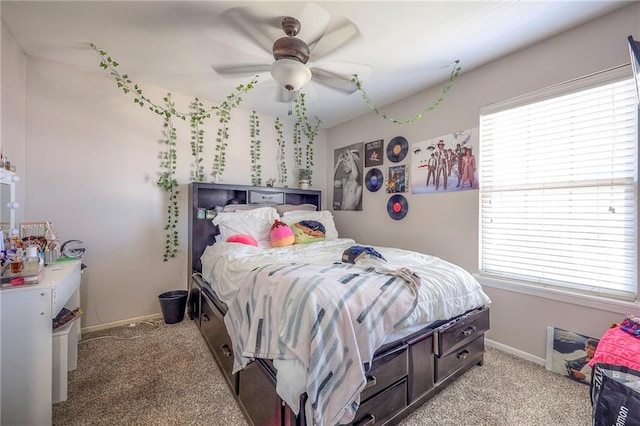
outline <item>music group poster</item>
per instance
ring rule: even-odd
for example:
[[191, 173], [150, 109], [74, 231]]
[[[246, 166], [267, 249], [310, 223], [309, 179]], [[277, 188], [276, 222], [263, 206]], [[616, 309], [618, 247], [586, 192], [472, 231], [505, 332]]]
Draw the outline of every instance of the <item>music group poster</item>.
[[474, 190], [479, 188], [478, 174], [477, 169], [478, 164], [479, 130], [475, 128], [451, 133], [412, 144], [410, 151], [411, 159], [410, 186], [412, 194], [420, 194], [469, 190]]

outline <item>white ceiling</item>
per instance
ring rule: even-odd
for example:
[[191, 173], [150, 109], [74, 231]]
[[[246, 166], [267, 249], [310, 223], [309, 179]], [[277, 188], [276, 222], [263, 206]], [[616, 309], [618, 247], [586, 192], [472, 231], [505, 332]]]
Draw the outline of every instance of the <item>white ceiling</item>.
[[[363, 82], [364, 89], [379, 107], [447, 80], [455, 60], [459, 58], [464, 72], [628, 4], [620, 1], [368, 1], [298, 2], [234, 1], [68, 1], [9, 1], [1, 0], [0, 16], [26, 54], [98, 72], [99, 56], [88, 46], [93, 42], [121, 64], [117, 68], [142, 86], [151, 85], [220, 103], [240, 83], [247, 83], [253, 74], [233, 78], [219, 76], [212, 67], [270, 64], [273, 60], [268, 51], [272, 42], [284, 35], [278, 24], [282, 16], [294, 16], [302, 21], [301, 39], [309, 41], [310, 33], [322, 29], [322, 8], [331, 16], [325, 36], [312, 51], [310, 60], [314, 65], [349, 70], [342, 62], [370, 66], [370, 74]], [[307, 94], [308, 115], [319, 117], [327, 128], [369, 112], [358, 91], [350, 94], [323, 86], [313, 80], [303, 89]], [[275, 116], [286, 116], [288, 105], [278, 100], [277, 86], [267, 71], [260, 75], [258, 86], [244, 96], [243, 107]], [[344, 44], [315, 60], [314, 54], [327, 50], [343, 39], [338, 28], [356, 28], [358, 33]], [[233, 23], [237, 16], [253, 16], [257, 23], [249, 26], [245, 20]], [[246, 37], [250, 33], [259, 44]], [[258, 44], [267, 45], [267, 50], [259, 48]]]

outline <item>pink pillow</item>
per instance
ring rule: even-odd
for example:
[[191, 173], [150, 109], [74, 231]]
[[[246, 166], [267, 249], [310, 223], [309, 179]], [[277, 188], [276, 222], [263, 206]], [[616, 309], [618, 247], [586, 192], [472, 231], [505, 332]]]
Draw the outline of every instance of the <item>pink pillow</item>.
[[256, 239], [249, 235], [245, 234], [236, 234], [228, 237], [226, 241], [228, 242], [239, 243], [253, 246], [258, 247], [258, 243]]

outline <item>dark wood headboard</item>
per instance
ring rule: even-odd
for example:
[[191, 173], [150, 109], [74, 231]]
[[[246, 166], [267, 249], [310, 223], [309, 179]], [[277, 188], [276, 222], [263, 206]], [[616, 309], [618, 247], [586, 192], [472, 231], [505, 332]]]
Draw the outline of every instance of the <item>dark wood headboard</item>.
[[189, 205], [191, 209], [188, 224], [188, 261], [189, 273], [187, 279], [195, 272], [201, 272], [201, 263], [200, 259], [206, 247], [214, 243], [217, 230], [211, 219], [203, 218], [198, 218], [198, 209], [212, 210], [217, 206], [225, 206], [231, 202], [235, 203], [263, 205], [288, 204], [312, 204], [317, 206], [317, 210], [321, 210], [321, 190], [305, 190], [290, 188], [266, 187], [193, 182], [189, 184]]

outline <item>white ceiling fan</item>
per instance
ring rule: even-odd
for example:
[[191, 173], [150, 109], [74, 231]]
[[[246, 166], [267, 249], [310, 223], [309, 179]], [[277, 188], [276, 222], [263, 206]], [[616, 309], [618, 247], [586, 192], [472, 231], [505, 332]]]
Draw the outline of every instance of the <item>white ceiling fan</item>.
[[257, 12], [250, 7], [239, 7], [228, 9], [220, 15], [217, 25], [209, 33], [217, 41], [240, 52], [250, 55], [251, 61], [244, 63], [226, 64], [222, 63], [213, 65], [213, 69], [221, 76], [230, 77], [270, 73], [281, 89], [288, 92], [288, 96], [277, 96], [277, 100], [291, 99], [292, 92], [298, 91], [311, 81], [348, 94], [353, 93], [357, 88], [351, 80], [354, 74], [358, 74], [359, 79], [366, 79], [371, 73], [370, 67], [362, 64], [326, 61], [323, 57], [357, 40], [358, 31], [354, 24], [345, 18], [332, 18], [327, 10], [314, 3], [307, 3], [300, 13], [300, 20], [292, 16], [266, 17], [264, 13]]

